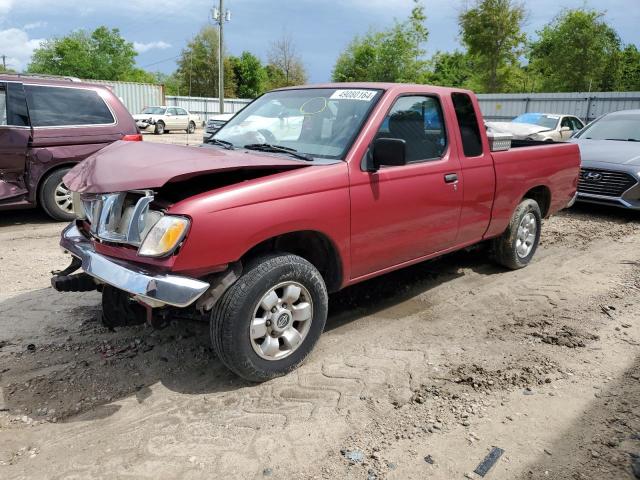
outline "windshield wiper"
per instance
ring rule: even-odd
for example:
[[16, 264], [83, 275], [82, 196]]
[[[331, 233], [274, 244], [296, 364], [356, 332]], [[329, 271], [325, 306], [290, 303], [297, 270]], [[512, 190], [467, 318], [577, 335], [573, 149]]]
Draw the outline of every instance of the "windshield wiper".
[[234, 146], [233, 143], [215, 138], [211, 137], [213, 138], [208, 139], [206, 143], [208, 144], [212, 144], [221, 146], [226, 149], [230, 150], [234, 150]]
[[283, 153], [288, 154], [297, 158], [308, 161], [314, 161], [313, 157], [307, 154], [299, 152], [295, 149], [283, 146], [270, 144], [266, 143], [258, 143], [256, 144], [250, 144], [244, 145], [244, 148], [251, 150], [261, 151], [266, 152]]

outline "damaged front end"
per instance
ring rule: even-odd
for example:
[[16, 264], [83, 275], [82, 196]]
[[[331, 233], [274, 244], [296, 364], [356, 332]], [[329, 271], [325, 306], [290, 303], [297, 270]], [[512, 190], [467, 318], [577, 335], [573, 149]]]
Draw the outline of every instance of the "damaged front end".
[[[105, 194], [88, 194], [78, 195], [74, 202], [78, 220], [66, 227], [62, 233], [60, 244], [63, 250], [72, 255], [72, 262], [64, 271], [53, 272], [51, 283], [54, 289], [61, 292], [83, 292], [100, 289], [103, 293], [103, 309], [105, 321], [110, 326], [122, 324], [140, 323], [146, 319], [152, 323], [155, 317], [164, 317], [169, 310], [186, 309], [201, 314], [211, 309], [219, 297], [238, 277], [241, 271], [238, 266], [232, 266], [228, 270], [211, 275], [204, 280], [170, 273], [166, 269], [109, 256], [99, 252], [100, 245], [116, 246], [143, 258], [160, 260], [173, 254], [179, 249], [189, 227], [189, 219], [179, 216], [169, 215], [155, 205], [153, 191], [134, 191]], [[81, 268], [83, 273], [73, 273]], [[114, 289], [123, 294], [114, 293]]]

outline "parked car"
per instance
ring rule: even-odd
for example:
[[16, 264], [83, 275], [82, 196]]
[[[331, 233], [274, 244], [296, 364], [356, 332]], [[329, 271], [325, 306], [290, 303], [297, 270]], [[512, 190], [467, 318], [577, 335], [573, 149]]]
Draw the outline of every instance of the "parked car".
[[183, 130], [190, 134], [194, 133], [197, 126], [201, 121], [198, 115], [192, 114], [183, 108], [179, 107], [154, 106], [144, 108], [142, 112], [133, 116], [140, 131], [151, 131], [158, 135], [168, 133], [173, 130]]
[[[76, 220], [62, 232], [61, 246], [72, 254], [72, 264], [51, 280], [57, 291], [102, 289], [104, 318], [111, 326], [126, 322], [159, 322], [179, 311], [210, 320], [212, 346], [221, 361], [240, 376], [253, 381], [262, 381], [292, 371], [309, 354], [325, 327], [329, 293], [384, 273], [489, 240], [496, 260], [510, 270], [525, 267], [533, 257], [540, 239], [542, 219], [569, 205], [575, 197], [580, 161], [577, 144], [535, 145], [509, 149], [510, 136], [487, 137], [476, 97], [469, 91], [421, 85], [367, 83], [337, 84], [281, 89], [263, 95], [241, 111], [214, 135], [211, 145], [199, 147], [116, 143], [71, 171], [64, 179], [80, 197]], [[304, 114], [295, 139], [290, 128], [254, 129], [273, 109], [280, 110], [282, 123]], [[82, 266], [84, 273], [71, 274]], [[135, 160], [136, 169], [126, 168]]]
[[72, 166], [117, 140], [138, 141], [142, 139], [130, 114], [117, 97], [106, 87], [81, 82], [71, 79], [4, 74], [0, 76], [0, 210], [34, 207], [39, 204], [48, 215], [57, 220], [70, 220], [74, 218], [71, 192], [65, 186], [63, 178]]
[[594, 121], [572, 139], [580, 148], [582, 160], [581, 174], [578, 186], [578, 201], [596, 203], [640, 210], [640, 110], [627, 110], [607, 114]]
[[203, 135], [203, 143], [205, 143], [223, 126], [234, 116], [234, 113], [229, 113], [225, 114], [219, 114], [211, 116], [208, 120], [205, 127], [205, 131]]
[[498, 132], [508, 133], [512, 135], [514, 139], [554, 142], [559, 142], [568, 140], [574, 133], [580, 130], [584, 127], [584, 123], [575, 116], [538, 113], [526, 113], [516, 117], [510, 122], [487, 122], [487, 126], [492, 130]]

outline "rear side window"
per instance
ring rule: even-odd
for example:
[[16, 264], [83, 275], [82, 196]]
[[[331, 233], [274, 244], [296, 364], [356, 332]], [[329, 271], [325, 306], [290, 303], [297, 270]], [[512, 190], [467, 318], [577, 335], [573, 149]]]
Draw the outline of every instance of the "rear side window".
[[6, 104], [7, 106], [6, 97], [6, 90], [2, 88], [0, 88], [0, 125], [5, 126], [7, 125], [7, 109]]
[[32, 125], [36, 127], [69, 126], [97, 125], [114, 124], [114, 118], [104, 101], [95, 91], [83, 89], [62, 87], [52, 87], [29, 85], [24, 86], [27, 97]]
[[467, 157], [481, 156], [483, 152], [481, 136], [475, 111], [473, 104], [469, 95], [462, 93], [452, 93], [452, 98], [461, 135], [464, 154]]

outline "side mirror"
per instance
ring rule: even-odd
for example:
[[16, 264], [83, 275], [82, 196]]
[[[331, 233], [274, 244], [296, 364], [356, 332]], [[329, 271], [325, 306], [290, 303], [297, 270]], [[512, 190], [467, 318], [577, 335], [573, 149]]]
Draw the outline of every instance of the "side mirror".
[[562, 126], [564, 127], [561, 127], [560, 131], [562, 132], [571, 131], [571, 128], [567, 126]]
[[380, 167], [385, 165], [390, 166], [397, 166], [406, 165], [406, 143], [404, 139], [388, 138], [379, 138], [374, 141], [371, 156], [371, 168], [367, 169], [370, 171], [377, 171]]

